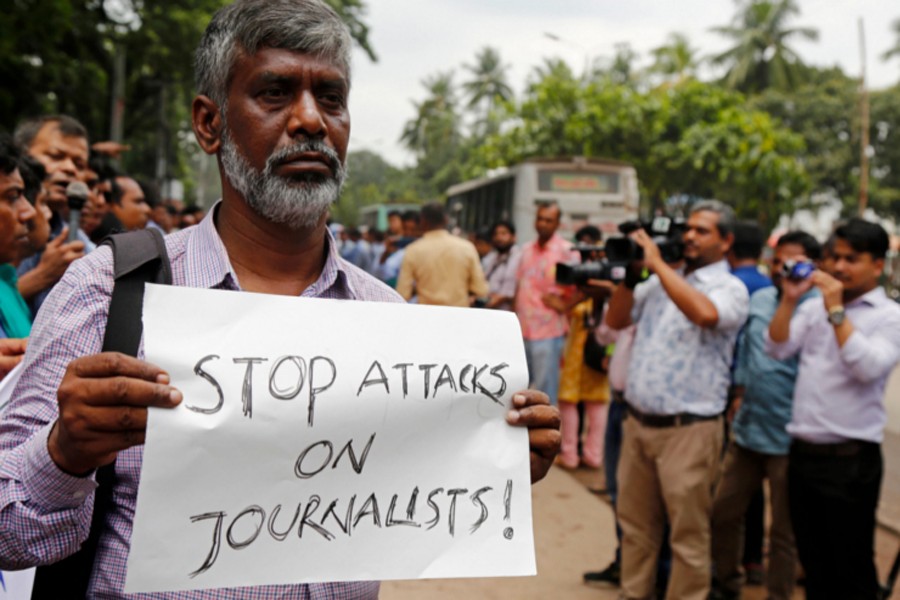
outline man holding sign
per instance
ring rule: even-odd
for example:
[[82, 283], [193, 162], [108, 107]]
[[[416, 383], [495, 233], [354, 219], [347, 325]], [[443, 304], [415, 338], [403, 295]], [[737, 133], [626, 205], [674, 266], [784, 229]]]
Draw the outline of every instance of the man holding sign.
[[[203, 151], [217, 156], [222, 176], [223, 199], [199, 225], [166, 238], [174, 285], [312, 298], [399, 302], [399, 295], [338, 257], [325, 225], [328, 209], [338, 197], [345, 174], [345, 162], [350, 126], [348, 109], [350, 36], [337, 15], [320, 0], [240, 0], [216, 13], [202, 40], [196, 56], [198, 94], [192, 105], [193, 129]], [[100, 352], [113, 282], [112, 255], [105, 246], [72, 266], [48, 299], [36, 322], [20, 382], [0, 430], [0, 568], [18, 569], [55, 562], [78, 550], [88, 533], [93, 507], [96, 469], [115, 460], [116, 484], [94, 562], [88, 596], [122, 597], [144, 449], [148, 407], [175, 409], [185, 398], [165, 370], [138, 358]], [[507, 422], [528, 428], [532, 482], [544, 477], [559, 447], [558, 414], [542, 392], [525, 391], [514, 394]], [[182, 594], [177, 597], [311, 598], [377, 598], [377, 582], [269, 586]]]

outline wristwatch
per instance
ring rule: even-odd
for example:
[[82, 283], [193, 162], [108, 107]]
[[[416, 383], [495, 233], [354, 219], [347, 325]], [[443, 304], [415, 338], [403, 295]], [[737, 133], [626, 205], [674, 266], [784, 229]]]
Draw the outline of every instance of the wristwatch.
[[844, 306], [836, 306], [828, 309], [828, 322], [835, 326], [840, 326], [844, 321], [846, 316]]

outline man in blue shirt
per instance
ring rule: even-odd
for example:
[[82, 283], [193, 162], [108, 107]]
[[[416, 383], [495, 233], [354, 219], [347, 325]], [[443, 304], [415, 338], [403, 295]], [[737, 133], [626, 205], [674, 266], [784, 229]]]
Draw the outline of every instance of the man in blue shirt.
[[772, 280], [760, 271], [758, 267], [763, 245], [763, 233], [758, 224], [751, 222], [742, 221], [735, 224], [734, 237], [735, 241], [728, 255], [728, 260], [732, 273], [743, 282], [751, 296], [758, 290], [772, 285]]
[[[784, 235], [779, 239], [772, 262], [772, 280], [775, 285], [757, 291], [751, 296], [749, 317], [740, 342], [735, 373], [735, 401], [739, 406], [732, 427], [733, 438], [726, 455], [722, 477], [715, 498], [712, 515], [712, 552], [714, 567], [713, 598], [739, 599], [743, 576], [740, 569], [744, 531], [744, 516], [752, 498], [765, 479], [769, 479], [772, 520], [770, 530], [770, 552], [767, 579], [768, 597], [774, 600], [790, 599], [794, 583], [796, 554], [790, 520], [787, 493], [787, 471], [790, 436], [785, 429], [790, 418], [798, 366], [797, 357], [780, 362], [765, 354], [764, 335], [779, 303], [785, 261], [803, 258], [819, 260], [821, 252], [820, 244], [810, 235], [799, 230]], [[815, 294], [812, 290], [803, 300]]]

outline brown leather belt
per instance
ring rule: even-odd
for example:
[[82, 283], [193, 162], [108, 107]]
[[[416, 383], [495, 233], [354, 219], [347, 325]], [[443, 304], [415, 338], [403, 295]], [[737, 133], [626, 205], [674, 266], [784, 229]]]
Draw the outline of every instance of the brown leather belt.
[[644, 426], [654, 428], [662, 428], [684, 426], [700, 422], [715, 420], [719, 419], [721, 415], [698, 415], [690, 413], [680, 413], [672, 415], [654, 415], [642, 413], [628, 404], [627, 407], [628, 414]]

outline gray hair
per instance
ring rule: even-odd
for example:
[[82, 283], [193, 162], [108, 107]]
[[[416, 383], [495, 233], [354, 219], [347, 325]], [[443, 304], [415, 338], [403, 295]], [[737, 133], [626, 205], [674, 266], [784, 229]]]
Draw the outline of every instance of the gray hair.
[[265, 47], [292, 50], [332, 61], [344, 69], [349, 83], [350, 74], [351, 37], [348, 29], [335, 11], [321, 0], [236, 0], [233, 4], [218, 10], [206, 29], [195, 54], [195, 79], [198, 92], [211, 98], [220, 108], [224, 109], [234, 64], [241, 52], [251, 55]]
[[88, 133], [85, 127], [77, 120], [70, 116], [61, 114], [47, 115], [30, 118], [20, 123], [16, 128], [14, 135], [14, 140], [17, 146], [24, 151], [28, 151], [41, 129], [49, 123], [56, 124], [62, 136], [83, 138], [88, 141]]
[[717, 224], [717, 228], [721, 236], [724, 237], [734, 232], [736, 221], [734, 210], [726, 204], [718, 200], [704, 200], [693, 204], [690, 210], [690, 215], [703, 211], [713, 212], [719, 215]]

